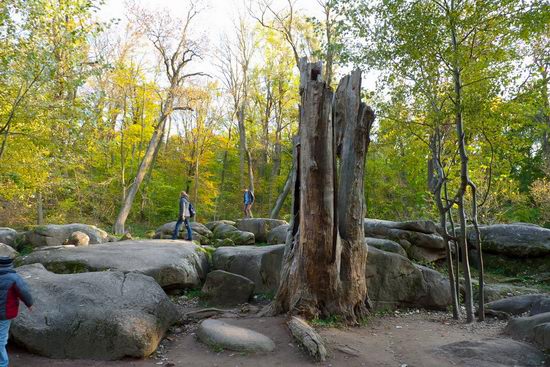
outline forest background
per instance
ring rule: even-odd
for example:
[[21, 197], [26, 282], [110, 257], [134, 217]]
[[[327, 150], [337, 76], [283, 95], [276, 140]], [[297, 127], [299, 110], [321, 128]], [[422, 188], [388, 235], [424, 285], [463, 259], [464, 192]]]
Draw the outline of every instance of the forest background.
[[[8, 0], [0, 2], [0, 225], [18, 228], [33, 224], [82, 222], [112, 229], [124, 203], [131, 203], [125, 230], [138, 234], [176, 218], [179, 191], [188, 191], [198, 213], [196, 220], [233, 219], [242, 216], [242, 188], [253, 186], [256, 199], [254, 216], [268, 217], [284, 187], [292, 162], [292, 137], [297, 133], [299, 93], [298, 57], [325, 61], [328, 83], [332, 85], [354, 65], [377, 77], [363, 96], [378, 114], [367, 159], [365, 190], [368, 217], [393, 220], [438, 218], [430, 182], [433, 176], [432, 151], [436, 126], [450, 191], [459, 184], [459, 161], [453, 127], [452, 75], [444, 68], [449, 45], [440, 34], [446, 18], [436, 1], [354, 1], [338, 0], [314, 1], [315, 10], [301, 8], [293, 0], [272, 3], [261, 0], [235, 2], [232, 31], [214, 40], [207, 38], [208, 3], [190, 2], [181, 14], [145, 6], [144, 2], [125, 2], [126, 19], [106, 21], [98, 15], [106, 5], [99, 0]], [[548, 1], [492, 1], [456, 0], [461, 13], [455, 17], [466, 32], [458, 53], [463, 67], [463, 112], [472, 179], [477, 183], [481, 202], [478, 215], [481, 223], [528, 222], [550, 227], [550, 109], [549, 105], [550, 11]], [[278, 216], [288, 220], [290, 200], [286, 200]], [[149, 149], [150, 165], [143, 166]]]

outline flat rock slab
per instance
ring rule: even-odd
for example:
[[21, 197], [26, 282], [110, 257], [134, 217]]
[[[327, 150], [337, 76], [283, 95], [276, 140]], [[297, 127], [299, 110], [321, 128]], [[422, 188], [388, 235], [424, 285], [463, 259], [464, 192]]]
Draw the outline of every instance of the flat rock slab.
[[531, 316], [541, 313], [550, 312], [550, 295], [544, 294], [529, 294], [527, 295], [522, 295], [503, 299], [487, 303], [485, 306], [487, 310], [491, 310], [500, 312], [504, 312], [511, 315], [520, 315], [529, 312]]
[[[480, 232], [483, 244], [483, 251], [489, 253], [504, 255], [515, 257], [542, 257], [550, 255], [550, 229], [540, 227], [531, 225], [517, 224], [497, 224], [499, 225], [480, 226]], [[472, 242], [474, 234], [472, 230], [469, 233], [469, 242]]]
[[284, 245], [275, 245], [271, 246], [250, 246], [220, 247], [214, 252], [213, 259], [213, 268], [241, 275], [249, 279], [255, 283], [255, 293], [265, 293], [274, 294], [279, 284], [280, 274], [284, 252]]
[[274, 342], [268, 337], [262, 334], [249, 329], [244, 328], [231, 325], [223, 321], [211, 319], [207, 319], [201, 323], [197, 331], [198, 338], [204, 343], [214, 348], [227, 349], [240, 352], [272, 352], [275, 348]]
[[254, 290], [254, 283], [249, 279], [240, 275], [231, 273], [221, 270], [215, 270], [208, 274], [204, 285], [202, 289], [202, 299], [208, 303], [208, 304], [222, 306], [233, 306], [248, 302], [252, 295]]
[[140, 240], [136, 241], [126, 241], [92, 246], [35, 251], [22, 259], [22, 265], [38, 263], [42, 264], [49, 270], [55, 273], [79, 273], [83, 272], [112, 270], [126, 272], [136, 272], [148, 275], [154, 278], [162, 288], [195, 288], [200, 287], [208, 271], [208, 262], [206, 254], [196, 245], [188, 241], [156, 240]]
[[515, 367], [519, 366], [526, 367], [537, 367], [544, 366], [545, 356], [542, 352], [530, 345], [525, 343], [508, 339], [492, 338], [476, 341], [464, 341], [448, 344], [438, 348], [447, 356], [449, 360], [454, 362], [458, 365], [468, 367]]
[[35, 302], [32, 313], [22, 306], [20, 316], [13, 321], [11, 331], [14, 341], [33, 353], [53, 358], [95, 359], [110, 360], [126, 357], [145, 357], [154, 352], [170, 324], [176, 320], [177, 310], [165, 293], [151, 277], [139, 273], [103, 272], [59, 275], [49, 272], [39, 263], [18, 268], [17, 272], [27, 281], [32, 291]]
[[395, 253], [405, 257], [408, 257], [407, 253], [400, 244], [394, 241], [390, 240], [370, 237], [366, 237], [365, 240], [368, 245], [379, 249], [383, 251]]
[[533, 316], [511, 319], [505, 329], [505, 332], [518, 339], [532, 341], [542, 341], [543, 348], [550, 349], [550, 325], [550, 312], [542, 313]]

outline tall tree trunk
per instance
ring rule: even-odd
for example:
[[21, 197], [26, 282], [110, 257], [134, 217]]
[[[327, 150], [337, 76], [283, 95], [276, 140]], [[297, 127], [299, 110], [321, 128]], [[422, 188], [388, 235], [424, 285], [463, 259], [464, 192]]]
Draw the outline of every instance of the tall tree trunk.
[[238, 118], [239, 144], [240, 171], [240, 185], [241, 189], [245, 187], [245, 183], [244, 179], [245, 173], [245, 159], [247, 150], [246, 137], [246, 132], [244, 122], [244, 106], [241, 106], [238, 113]]
[[[341, 93], [336, 93], [340, 98], [335, 102], [336, 123], [332, 120], [333, 92], [319, 79], [323, 67], [319, 64], [309, 64], [301, 70], [302, 74], [301, 87], [302, 103], [300, 123], [300, 146], [298, 150], [294, 190], [293, 219], [287, 242], [280, 285], [271, 309], [274, 313], [283, 312], [297, 313], [309, 318], [339, 315], [351, 324], [357, 323], [366, 313], [367, 292], [365, 275], [366, 255], [363, 232], [363, 184], [365, 155], [368, 143], [368, 133], [374, 117], [372, 111], [364, 105], [360, 105], [360, 72], [355, 72], [341, 82]], [[336, 141], [341, 149], [341, 191], [337, 189]], [[335, 135], [335, 127], [345, 131], [340, 139]]]
[[225, 184], [225, 178], [227, 167], [227, 161], [228, 155], [229, 143], [231, 140], [231, 134], [232, 132], [231, 125], [228, 130], [228, 145], [224, 151], [223, 156], [222, 170], [221, 174], [220, 185], [220, 191], [216, 198], [215, 211], [215, 215], [214, 219], [218, 221], [219, 209], [219, 204], [221, 201], [223, 196]]
[[286, 198], [292, 187], [292, 178], [295, 167], [296, 158], [298, 145], [299, 145], [299, 137], [295, 136], [293, 139], [293, 163], [291, 168], [286, 179], [285, 184], [281, 193], [278, 197], [272, 210], [269, 217], [274, 219], [277, 218]]
[[118, 214], [114, 227], [115, 234], [120, 235], [125, 233], [125, 223], [131, 209], [134, 199], [147, 172], [153, 161], [155, 151], [160, 143], [166, 123], [167, 118], [172, 109], [172, 98], [169, 97], [161, 111], [158, 124], [151, 138], [135, 178], [129, 189], [125, 200]]
[[37, 225], [43, 225], [44, 223], [43, 203], [42, 191], [38, 190], [36, 194], [37, 200]]

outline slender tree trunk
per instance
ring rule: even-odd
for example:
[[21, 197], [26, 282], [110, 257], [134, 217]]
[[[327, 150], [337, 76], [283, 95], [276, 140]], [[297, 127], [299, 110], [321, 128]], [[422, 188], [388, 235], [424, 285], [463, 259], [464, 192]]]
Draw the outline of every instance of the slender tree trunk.
[[246, 137], [246, 132], [244, 124], [244, 106], [241, 106], [238, 113], [238, 118], [239, 144], [240, 171], [240, 187], [243, 188], [245, 187], [244, 179], [245, 173], [245, 158], [247, 150]]
[[43, 225], [44, 223], [43, 203], [42, 191], [38, 190], [36, 194], [37, 200], [37, 224], [39, 225]]
[[[447, 211], [442, 199], [442, 188], [446, 180], [446, 176], [441, 163], [440, 151], [442, 142], [440, 132], [437, 126], [431, 146], [432, 152], [432, 158], [433, 176], [434, 180], [430, 180], [431, 183], [435, 182], [432, 188], [440, 217], [440, 225], [445, 245], [447, 261], [449, 284], [452, 300], [452, 306], [453, 318], [459, 320], [459, 315], [458, 294], [456, 288], [455, 277], [453, 265], [453, 258], [447, 226]], [[458, 252], [454, 255], [458, 256]]]
[[292, 187], [292, 179], [293, 173], [295, 169], [295, 164], [299, 139], [296, 135], [293, 139], [293, 164], [288, 174], [285, 184], [281, 193], [278, 197], [272, 210], [269, 217], [274, 219], [277, 218], [286, 198]]
[[[228, 147], [227, 145], [225, 150], [224, 150], [221, 176], [220, 185], [220, 191], [218, 195], [217, 195], [215, 207], [215, 218], [213, 219], [217, 220], [219, 215], [219, 204], [221, 201], [223, 196], [225, 184], [225, 178], [227, 167], [227, 162], [229, 145]], [[231, 127], [229, 127], [228, 132], [228, 146], [231, 139], [231, 135], [232, 131]]]
[[125, 223], [131, 209], [134, 199], [147, 172], [153, 161], [155, 151], [160, 143], [160, 140], [166, 125], [166, 120], [169, 114], [172, 110], [172, 98], [170, 97], [162, 108], [157, 127], [153, 133], [133, 183], [128, 191], [126, 198], [118, 214], [114, 227], [115, 234], [122, 235], [125, 231]]

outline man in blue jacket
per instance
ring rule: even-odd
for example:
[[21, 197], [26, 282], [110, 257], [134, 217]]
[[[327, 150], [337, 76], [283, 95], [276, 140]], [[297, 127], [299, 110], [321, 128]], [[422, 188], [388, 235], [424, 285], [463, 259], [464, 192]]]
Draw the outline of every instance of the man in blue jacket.
[[179, 230], [182, 223], [184, 223], [187, 231], [187, 240], [192, 241], [192, 233], [189, 222], [189, 218], [191, 217], [190, 208], [190, 203], [188, 194], [183, 190], [180, 195], [178, 220], [173, 233], [172, 238], [174, 240], [178, 238]]
[[243, 200], [244, 204], [244, 217], [247, 218], [252, 218], [253, 216], [251, 210], [252, 204], [254, 203], [255, 199], [253, 192], [246, 188], [244, 190]]
[[19, 309], [19, 300], [22, 300], [27, 307], [31, 310], [33, 300], [28, 287], [24, 280], [17, 274], [13, 268], [13, 260], [8, 257], [0, 257], [0, 367], [7, 367], [9, 364], [9, 358], [6, 350], [6, 346], [8, 339], [11, 320], [17, 317]]

